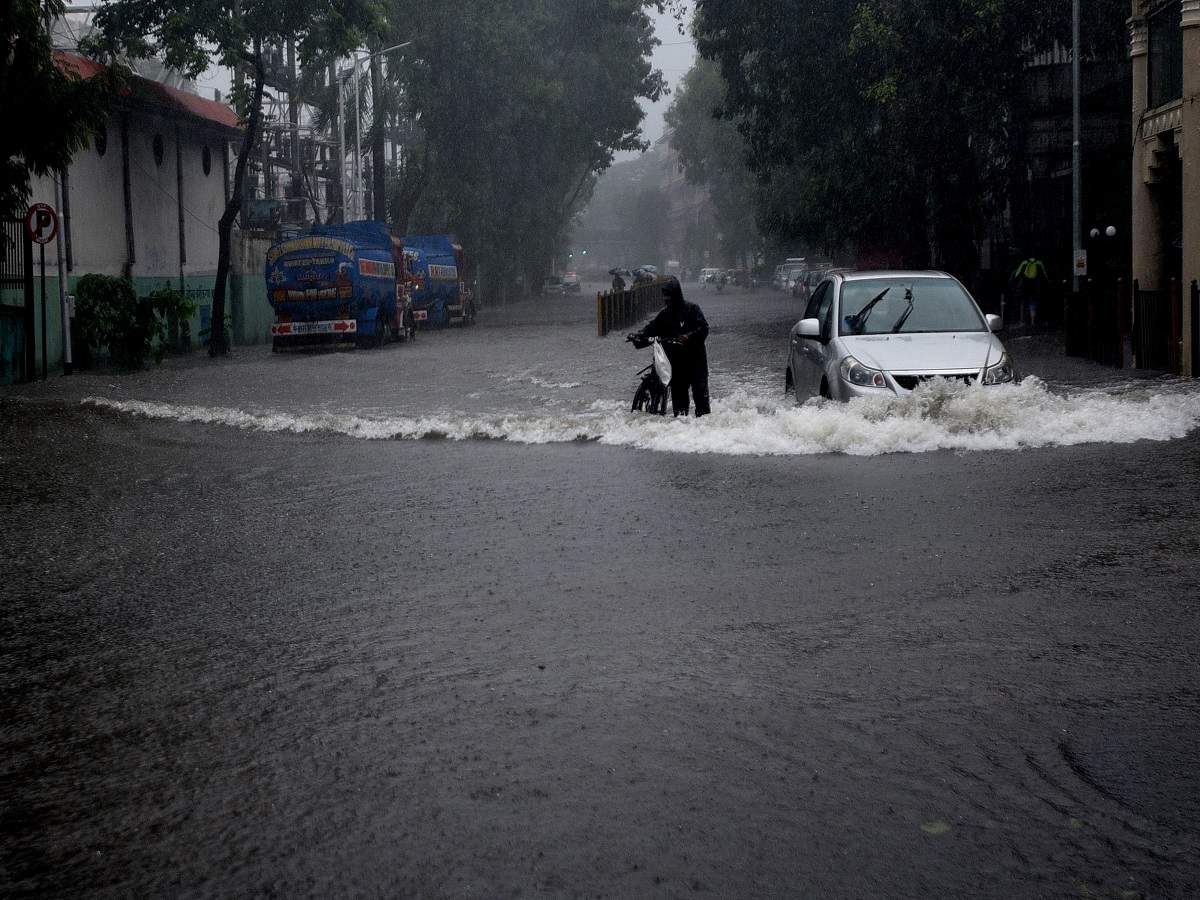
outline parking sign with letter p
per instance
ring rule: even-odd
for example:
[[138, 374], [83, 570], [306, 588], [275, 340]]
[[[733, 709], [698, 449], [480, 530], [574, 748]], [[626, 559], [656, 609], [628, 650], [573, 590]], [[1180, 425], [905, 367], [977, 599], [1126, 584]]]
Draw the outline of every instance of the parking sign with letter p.
[[58, 218], [54, 209], [46, 203], [35, 203], [29, 207], [25, 221], [26, 229], [31, 239], [38, 244], [47, 244], [55, 238], [58, 230]]

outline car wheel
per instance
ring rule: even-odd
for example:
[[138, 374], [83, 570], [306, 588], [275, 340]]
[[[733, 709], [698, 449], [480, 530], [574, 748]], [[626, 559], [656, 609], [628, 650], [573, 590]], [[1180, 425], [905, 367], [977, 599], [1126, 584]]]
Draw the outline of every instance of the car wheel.
[[785, 395], [794, 392], [795, 388], [794, 380], [792, 371], [789, 365], [786, 370], [785, 377]]
[[832, 399], [828, 382], [827, 380], [823, 378], [820, 387], [820, 394], [821, 398], [828, 400]]

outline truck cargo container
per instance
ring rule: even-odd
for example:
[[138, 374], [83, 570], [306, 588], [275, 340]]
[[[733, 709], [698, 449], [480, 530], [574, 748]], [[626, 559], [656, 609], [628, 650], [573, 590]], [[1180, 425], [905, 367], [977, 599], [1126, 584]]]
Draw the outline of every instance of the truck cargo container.
[[314, 225], [293, 233], [271, 247], [267, 253], [265, 274], [268, 298], [277, 316], [271, 330], [273, 349], [308, 343], [354, 342], [359, 346], [378, 346], [394, 337], [411, 337], [416, 331], [409, 294], [410, 280], [402, 241], [390, 234], [385, 224], [368, 220], [336, 225]]

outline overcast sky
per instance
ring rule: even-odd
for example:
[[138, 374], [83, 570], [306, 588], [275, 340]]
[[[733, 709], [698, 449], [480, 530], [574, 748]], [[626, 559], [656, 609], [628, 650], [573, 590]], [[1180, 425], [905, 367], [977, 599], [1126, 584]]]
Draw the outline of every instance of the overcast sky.
[[[662, 71], [669, 87], [673, 90], [690, 68], [695, 58], [695, 47], [688, 35], [679, 35], [678, 22], [668, 13], [660, 14], [650, 13], [655, 22], [656, 35], [662, 43], [653, 54], [653, 65]], [[643, 136], [652, 142], [661, 137], [664, 127], [663, 117], [673, 98], [673, 92], [654, 104], [643, 100], [641, 104], [648, 114], [643, 123]], [[632, 152], [617, 155], [618, 161], [637, 157]]]
[[[653, 65], [662, 71], [669, 87], [673, 90], [693, 64], [696, 54], [690, 35], [679, 34], [677, 21], [668, 13], [659, 14], [650, 12], [655, 24], [656, 35], [662, 43], [657, 47], [652, 59]], [[644, 100], [640, 102], [647, 114], [642, 126], [644, 138], [652, 142], [661, 137], [664, 127], [663, 117], [673, 98], [672, 93], [665, 96], [658, 102], [652, 104]], [[204, 96], [211, 97], [214, 88], [221, 90], [223, 95], [228, 93], [230, 85], [229, 75], [225, 70], [213, 68], [197, 79], [197, 86]], [[631, 153], [617, 154], [617, 161], [634, 158], [639, 154]]]

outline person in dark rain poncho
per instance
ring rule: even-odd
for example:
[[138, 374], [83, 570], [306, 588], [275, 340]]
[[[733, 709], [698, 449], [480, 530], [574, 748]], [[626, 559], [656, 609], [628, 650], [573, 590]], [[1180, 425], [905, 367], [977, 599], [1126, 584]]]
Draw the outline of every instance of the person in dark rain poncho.
[[704, 314], [697, 304], [685, 302], [679, 280], [672, 276], [662, 283], [662, 291], [665, 307], [645, 328], [628, 336], [636, 347], [646, 347], [652, 337], [679, 343], [664, 345], [672, 366], [671, 388], [673, 411], [676, 416], [689, 414], [689, 386], [694, 398], [697, 417], [708, 414], [710, 410], [707, 361], [705, 343], [709, 330]]

